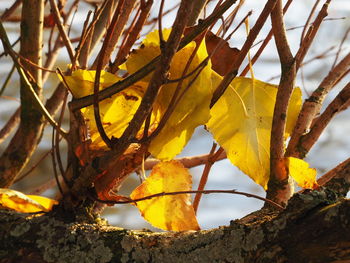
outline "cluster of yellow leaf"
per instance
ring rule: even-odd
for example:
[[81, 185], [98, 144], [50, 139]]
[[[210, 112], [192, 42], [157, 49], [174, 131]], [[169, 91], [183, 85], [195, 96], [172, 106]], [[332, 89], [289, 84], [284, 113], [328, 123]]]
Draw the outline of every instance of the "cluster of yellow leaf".
[[0, 188], [0, 206], [4, 208], [15, 210], [19, 212], [25, 213], [46, 212], [51, 210], [53, 205], [57, 204], [58, 202], [54, 200], [45, 197], [34, 195], [26, 195], [20, 192], [10, 189], [6, 189]]
[[[276, 100], [277, 86], [253, 79], [240, 77], [234, 79], [226, 91], [212, 109], [208, 108], [214, 90], [223, 78], [212, 70], [210, 63], [201, 69], [201, 73], [194, 80], [194, 74], [183, 79], [180, 85], [176, 82], [162, 86], [154, 103], [151, 118], [151, 127], [149, 133], [152, 133], [162, 119], [174, 95], [179, 102], [160, 132], [151, 142], [149, 148], [150, 153], [157, 158], [166, 161], [173, 159], [185, 146], [190, 139], [196, 127], [200, 125], [206, 125], [216, 140], [225, 150], [230, 161], [255, 181], [266, 189], [269, 177], [270, 139], [273, 111]], [[125, 90], [100, 103], [100, 111], [102, 123], [109, 137], [119, 138], [129, 123], [137, 109], [152, 75], [149, 75]], [[198, 229], [192, 209], [185, 205], [189, 203], [189, 197], [183, 198], [167, 196], [140, 202], [137, 205], [146, 219], [159, 228], [170, 230], [179, 230]], [[132, 198], [138, 198], [157, 193], [190, 189], [187, 174], [179, 164], [172, 162], [164, 162], [159, 166], [155, 167], [150, 178], [132, 193]], [[201, 63], [208, 55], [204, 40], [200, 43], [192, 42], [176, 53], [170, 66], [169, 73], [170, 79], [178, 79], [198, 68]], [[131, 75], [160, 54], [159, 35], [156, 30], [148, 35], [139, 49], [133, 52], [123, 66]], [[95, 71], [79, 70], [64, 78], [74, 97], [79, 98], [93, 93], [93, 86], [95, 75]], [[315, 187], [315, 179], [310, 169], [302, 172], [295, 168], [299, 165], [303, 168], [306, 164], [301, 160], [289, 159], [287, 163], [290, 173], [302, 187]], [[301, 106], [301, 91], [297, 87], [293, 92], [288, 111], [285, 138], [287, 139], [293, 128]], [[93, 148], [101, 148], [106, 147], [99, 135], [95, 122], [93, 106], [81, 110], [88, 124]], [[101, 71], [100, 90], [120, 80], [115, 75]], [[184, 72], [187, 63], [194, 52], [196, 52], [186, 72]], [[163, 35], [166, 40], [169, 35], [170, 30], [164, 30]], [[172, 169], [176, 169], [177, 176], [175, 178]], [[143, 127], [140, 132], [141, 137]]]

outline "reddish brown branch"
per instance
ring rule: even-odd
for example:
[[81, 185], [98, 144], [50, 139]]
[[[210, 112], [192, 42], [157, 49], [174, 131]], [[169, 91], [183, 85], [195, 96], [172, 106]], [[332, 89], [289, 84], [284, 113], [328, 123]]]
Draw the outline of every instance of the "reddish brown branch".
[[[270, 41], [272, 39], [273, 33], [272, 28], [264, 40], [256, 53], [251, 60], [251, 64], [254, 65]], [[240, 76], [244, 76], [249, 72], [250, 68], [250, 64], [248, 63], [240, 75]], [[284, 15], [287, 11], [290, 5], [293, 1], [294, 0], [288, 0], [283, 9], [283, 13]]]
[[20, 109], [19, 107], [16, 111], [10, 118], [4, 126], [0, 131], [0, 144], [9, 136], [11, 132], [18, 124], [20, 120]]
[[[202, 155], [187, 157], [185, 157], [177, 159], [176, 160], [180, 162], [185, 166], [183, 167], [190, 168], [195, 167], [197, 166], [206, 164], [208, 162], [209, 154], [204, 154], [206, 155]], [[156, 159], [147, 159], [145, 163], [145, 170], [150, 170], [161, 161], [158, 160]], [[224, 152], [222, 152], [218, 157], [216, 161], [219, 161], [227, 158], [226, 153]]]
[[51, 9], [53, 13], [55, 21], [61, 37], [64, 43], [71, 61], [74, 65], [75, 58], [74, 54], [74, 50], [71, 42], [67, 34], [61, 21], [61, 17], [60, 12], [55, 1], [54, 0], [50, 0]]
[[304, 154], [307, 154], [311, 148], [315, 143], [318, 139], [333, 117], [338, 113], [343, 110], [345, 110], [344, 106], [349, 102], [350, 96], [350, 83], [348, 83], [343, 89], [336, 97], [327, 107], [323, 113], [315, 120], [311, 127], [310, 132], [304, 135], [300, 139], [300, 147], [302, 147]]
[[1, 16], [1, 21], [6, 21], [11, 15], [20, 5], [22, 2], [22, 0], [17, 0], [10, 6], [12, 7], [7, 8], [3, 14]]
[[[219, 150], [214, 154], [216, 148], [216, 144], [213, 144], [212, 148], [209, 154], [207, 162], [205, 165], [197, 190], [198, 191], [203, 191], [208, 179], [211, 168], [217, 160], [218, 157], [224, 152], [223, 148], [219, 148]], [[198, 192], [195, 196], [193, 203], [193, 206], [196, 213], [197, 213], [198, 208], [200, 200], [201, 200], [202, 194], [201, 192]]]
[[312, 94], [304, 103], [300, 112], [293, 132], [287, 149], [286, 155], [296, 157], [302, 158], [305, 156], [305, 152], [303, 150], [299, 145], [301, 136], [305, 134], [310, 127], [314, 119], [320, 111], [324, 100], [326, 96], [329, 92], [334, 86], [340, 78], [342, 78], [347, 71], [349, 67], [350, 63], [350, 53], [349, 53], [333, 68], [323, 80], [318, 87]]
[[[350, 166], [350, 158], [348, 158], [348, 159], [344, 161], [331, 170], [329, 171], [318, 179], [317, 182], [320, 186], [323, 186], [333, 178], [338, 175], [341, 171], [343, 171], [348, 167]], [[349, 181], [350, 181], [349, 175], [348, 177]]]
[[270, 177], [268, 185], [267, 197], [284, 206], [285, 206], [287, 202], [293, 193], [293, 186], [290, 182], [288, 172], [284, 165], [284, 139], [287, 111], [289, 102], [294, 86], [296, 73], [295, 66], [295, 61], [290, 49], [286, 35], [283, 18], [282, 1], [278, 0], [276, 5], [271, 14], [272, 27], [276, 45], [280, 60], [281, 66], [281, 77], [276, 98], [276, 102], [274, 110], [271, 133], [270, 144]]
[[296, 63], [296, 70], [298, 71], [299, 68], [302, 63], [304, 58], [313, 42], [322, 22], [323, 22], [324, 18], [328, 15], [328, 7], [331, 0], [327, 0], [318, 14], [315, 20], [312, 24], [312, 26], [310, 26], [306, 35], [302, 40], [300, 47], [295, 57]]

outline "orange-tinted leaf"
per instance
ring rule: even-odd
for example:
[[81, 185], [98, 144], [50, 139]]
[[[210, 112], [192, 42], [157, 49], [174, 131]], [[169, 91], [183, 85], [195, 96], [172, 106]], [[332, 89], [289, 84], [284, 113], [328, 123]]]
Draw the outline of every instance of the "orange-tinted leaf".
[[43, 211], [46, 212], [51, 210], [53, 205], [57, 204], [58, 202], [54, 200], [45, 197], [33, 195], [26, 195], [20, 192], [10, 189], [0, 189], [0, 205], [3, 207], [14, 210], [24, 213], [30, 213]]
[[318, 187], [318, 185], [316, 181], [316, 173], [317, 173], [315, 168], [309, 168], [309, 164], [305, 161], [297, 158], [292, 157], [288, 157], [287, 160], [287, 165], [289, 169], [290, 174], [300, 187], [310, 189], [314, 189]]
[[[158, 197], [143, 201], [137, 202], [136, 204], [143, 217], [155, 227], [165, 230], [179, 231], [192, 230], [198, 230], [199, 226], [197, 222], [194, 210], [191, 204], [190, 195], [188, 194], [183, 194], [179, 195], [173, 195]], [[192, 184], [191, 176], [186, 168], [179, 162], [172, 160], [173, 161], [162, 162], [156, 165], [153, 169], [150, 176], [138, 187], [134, 190], [130, 196], [133, 199], [138, 199], [147, 196], [159, 193], [191, 190]]]

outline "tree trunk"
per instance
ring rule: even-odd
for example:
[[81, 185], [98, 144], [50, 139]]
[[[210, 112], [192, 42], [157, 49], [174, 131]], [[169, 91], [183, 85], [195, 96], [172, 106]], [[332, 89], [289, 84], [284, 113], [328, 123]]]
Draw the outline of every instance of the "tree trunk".
[[148, 231], [133, 231], [96, 223], [91, 224], [65, 221], [56, 217], [51, 213], [38, 217], [29, 218], [22, 214], [10, 211], [0, 210], [0, 252], [1, 262], [125, 262], [302, 262], [350, 262], [350, 200], [339, 198], [334, 191], [324, 189], [322, 190], [295, 194], [284, 211], [280, 212], [274, 212], [266, 210], [260, 210], [240, 220], [231, 221], [229, 226], [220, 227], [216, 229], [199, 231], [156, 233]]

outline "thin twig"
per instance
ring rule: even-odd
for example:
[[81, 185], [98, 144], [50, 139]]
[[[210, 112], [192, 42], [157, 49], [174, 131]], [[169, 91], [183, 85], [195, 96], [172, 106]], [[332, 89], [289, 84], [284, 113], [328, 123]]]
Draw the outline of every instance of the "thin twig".
[[350, 99], [350, 81], [327, 107], [324, 111], [316, 120], [312, 125], [310, 130], [311, 131], [304, 135], [300, 139], [301, 142], [300, 145], [302, 148], [304, 154], [307, 154], [311, 148], [315, 143], [318, 139], [333, 117], [342, 110], [346, 110], [342, 107], [344, 107]]
[[20, 5], [22, 2], [22, 0], [17, 0], [10, 6], [12, 7], [7, 8], [5, 11], [1, 16], [1, 21], [6, 21], [11, 15]]
[[303, 28], [303, 29], [300, 40], [300, 46], [301, 46], [305, 36], [306, 30], [308, 27], [312, 17], [320, 1], [321, 0], [316, 0], [312, 8], [311, 12], [310, 12], [306, 22]]
[[344, 43], [345, 43], [345, 41], [347, 38], [350, 32], [350, 26], [346, 31], [341, 41], [337, 52], [332, 66], [332, 70], [334, 68], [337, 62], [341, 51]]
[[301, 136], [307, 132], [311, 125], [313, 120], [317, 115], [319, 113], [325, 98], [340, 78], [342, 78], [349, 68], [350, 64], [350, 53], [348, 53], [328, 74], [322, 81], [316, 90], [312, 94], [304, 103], [300, 112], [297, 120], [287, 148], [286, 155], [289, 156], [301, 158], [305, 156], [302, 148], [298, 147], [300, 140]]
[[72, 44], [67, 34], [61, 21], [61, 16], [59, 10], [55, 1], [54, 0], [50, 0], [51, 9], [54, 16], [55, 22], [60, 33], [60, 35], [64, 43], [71, 61], [73, 65], [77, 63], [73, 60], [75, 60], [74, 51]]
[[94, 197], [91, 197], [95, 200], [102, 203], [113, 204], [124, 204], [135, 203], [159, 197], [160, 197], [185, 194], [195, 194], [199, 193], [206, 194], [212, 194], [216, 193], [223, 194], [233, 194], [242, 195], [250, 198], [254, 198], [265, 202], [270, 204], [280, 210], [285, 210], [282, 206], [271, 200], [261, 197], [257, 195], [239, 191], [237, 191], [233, 189], [234, 190], [204, 190], [200, 191], [194, 190], [183, 191], [169, 192], [163, 192], [151, 195], [136, 199], [132, 199], [119, 201], [115, 201], [101, 200]]
[[328, 15], [328, 7], [331, 0], [327, 0], [318, 14], [313, 23], [311, 27], [309, 27], [308, 31], [304, 38], [296, 55], [295, 54], [296, 66], [296, 70], [297, 72], [300, 67], [302, 63], [304, 58], [313, 42], [322, 22], [323, 22], [324, 18]]
[[18, 124], [20, 120], [20, 109], [19, 107], [16, 111], [10, 118], [4, 126], [0, 131], [0, 144], [9, 136], [11, 132]]
[[49, 123], [57, 129], [63, 137], [67, 137], [67, 132], [61, 128], [62, 129], [58, 128], [58, 124], [57, 123], [52, 117], [43, 104], [35, 91], [32, 85], [28, 79], [21, 66], [16, 55], [13, 51], [9, 43], [7, 35], [2, 23], [0, 21], [0, 36], [3, 43], [4, 47], [7, 51], [13, 60], [18, 72], [21, 77], [23, 81], [23, 83], [34, 101], [36, 106], [45, 117]]
[[110, 43], [119, 19], [119, 11], [117, 7], [114, 14], [113, 18], [109, 27], [101, 49], [97, 59], [96, 72], [94, 84], [94, 104], [93, 102], [94, 114], [95, 120], [98, 131], [102, 139], [110, 149], [113, 147], [111, 139], [108, 136], [104, 128], [101, 120], [99, 104], [99, 97], [100, 81], [101, 71], [104, 65], [107, 54], [108, 56], [107, 49], [111, 47]]
[[[209, 154], [205, 154], [203, 155], [193, 156], [180, 158], [176, 159], [176, 161], [181, 162], [186, 168], [190, 168], [198, 166], [203, 165], [208, 162]], [[145, 162], [145, 170], [150, 170], [161, 161], [157, 160], [159, 159], [147, 159]], [[217, 161], [222, 160], [227, 158], [226, 153], [224, 152], [222, 152], [217, 159]]]
[[[272, 28], [264, 40], [256, 53], [251, 60], [251, 64], [254, 65], [271, 39], [272, 39], [273, 33]], [[240, 76], [244, 76], [249, 72], [250, 68], [249, 62], [241, 73]], [[283, 13], [284, 15], [287, 11], [290, 5], [293, 1], [294, 0], [288, 0], [283, 9]]]
[[[210, 170], [212, 166], [215, 162], [215, 159], [214, 161], [212, 160], [217, 144], [215, 143], [213, 143], [212, 147], [209, 154], [208, 159], [204, 167], [197, 190], [200, 191], [204, 190], [204, 188], [207, 182], [209, 175]], [[197, 193], [194, 198], [193, 205], [193, 207], [196, 214], [198, 209], [198, 208], [202, 195], [202, 193]]]
[[136, 41], [149, 14], [151, 8], [153, 4], [153, 0], [148, 0], [144, 5], [144, 7], [141, 3], [141, 12], [135, 25], [127, 36], [127, 39], [125, 43], [119, 51], [114, 62], [112, 63], [111, 70], [112, 73], [116, 72], [117, 68], [125, 59], [130, 51], [130, 50]]

